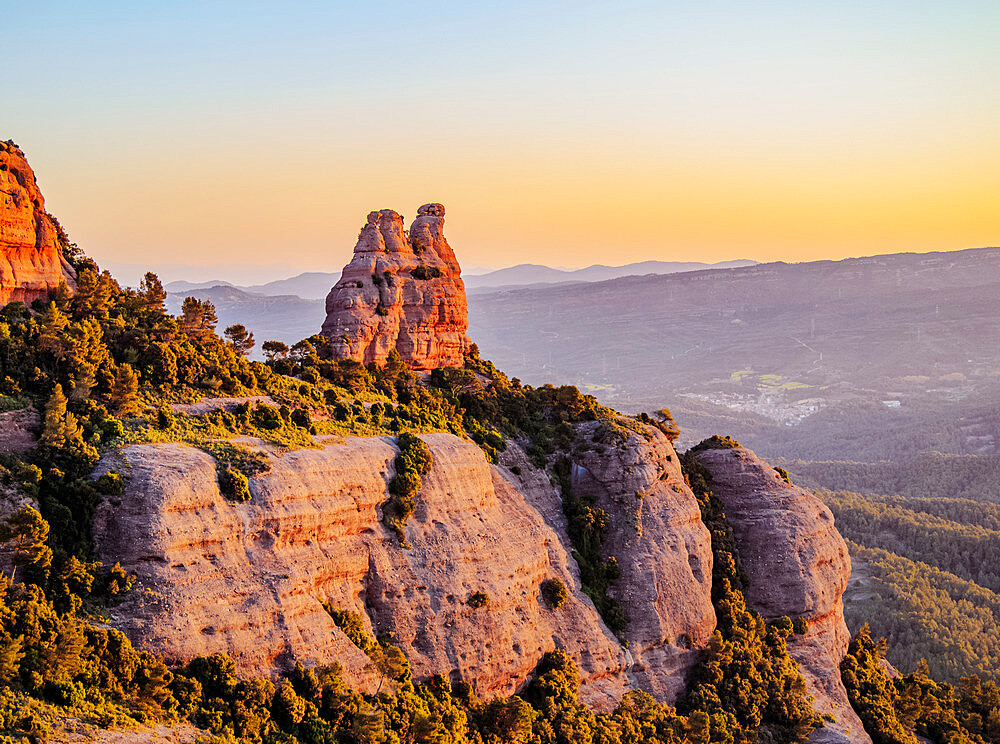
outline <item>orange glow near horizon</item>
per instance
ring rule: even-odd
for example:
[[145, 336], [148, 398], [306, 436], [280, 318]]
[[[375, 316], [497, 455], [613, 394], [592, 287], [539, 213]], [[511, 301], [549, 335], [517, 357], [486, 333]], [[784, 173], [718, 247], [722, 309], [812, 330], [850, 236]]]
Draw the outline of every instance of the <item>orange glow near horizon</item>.
[[280, 8], [231, 0], [148, 9], [107, 0], [84, 6], [60, 2], [58, 12], [28, 3], [11, 7], [8, 19], [32, 60], [8, 76], [0, 136], [18, 141], [33, 165], [48, 206], [82, 248], [104, 264], [258, 267], [265, 275], [341, 269], [369, 210], [392, 207], [409, 219], [422, 202], [446, 204], [449, 238], [466, 270], [530, 262], [567, 267], [642, 261], [811, 260], [907, 251], [943, 251], [1000, 244], [1000, 102], [995, 58], [1000, 39], [1000, 6], [981, 0], [959, 0], [939, 7], [885, 0], [820, 5], [805, 3], [600, 3], [510, 2], [500, 6], [432, 2], [415, 15], [407, 5], [387, 0], [374, 23], [369, 7], [294, 1]]

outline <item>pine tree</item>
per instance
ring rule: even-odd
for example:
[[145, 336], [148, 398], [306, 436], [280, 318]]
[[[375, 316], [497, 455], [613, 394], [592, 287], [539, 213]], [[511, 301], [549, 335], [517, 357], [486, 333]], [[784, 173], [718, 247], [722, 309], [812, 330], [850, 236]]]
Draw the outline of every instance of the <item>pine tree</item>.
[[147, 272], [144, 276], [139, 287], [139, 293], [145, 301], [147, 311], [156, 316], [161, 316], [165, 314], [165, 302], [167, 294], [162, 284], [156, 274], [152, 272]]
[[140, 409], [138, 393], [139, 384], [137, 375], [130, 364], [122, 364], [117, 368], [110, 396], [110, 402], [115, 412], [121, 416], [136, 415]]
[[224, 334], [239, 354], [245, 357], [251, 351], [255, 344], [253, 333], [248, 331], [243, 324], [234, 324], [225, 329]]
[[79, 426], [74, 415], [67, 410], [67, 400], [60, 385], [56, 384], [50, 397], [46, 404], [45, 410], [43, 431], [40, 440], [42, 445], [55, 448], [62, 448], [83, 444], [82, 430]]
[[17, 566], [38, 564], [44, 568], [51, 564], [52, 552], [47, 544], [49, 526], [38, 511], [30, 506], [24, 506], [15, 512], [4, 522], [0, 524], [0, 541], [10, 553], [10, 562], [12, 566], [11, 582], [13, 586]]

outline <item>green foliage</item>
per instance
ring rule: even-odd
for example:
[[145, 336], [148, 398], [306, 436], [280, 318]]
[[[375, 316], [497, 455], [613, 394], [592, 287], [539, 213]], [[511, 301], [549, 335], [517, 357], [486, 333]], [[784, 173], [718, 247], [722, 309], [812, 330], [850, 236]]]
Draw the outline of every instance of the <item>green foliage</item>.
[[489, 595], [485, 592], [481, 591], [476, 591], [469, 596], [466, 602], [467, 605], [473, 609], [476, 610], [488, 607], [490, 603]]
[[685, 476], [695, 495], [712, 539], [713, 559], [712, 596], [717, 618], [717, 628], [691, 676], [688, 689], [678, 708], [692, 716], [699, 712], [708, 717], [713, 726], [728, 730], [736, 741], [754, 741], [766, 731], [766, 737], [774, 741], [805, 742], [813, 730], [822, 726], [822, 722], [812, 709], [801, 674], [787, 650], [787, 640], [794, 630], [794, 623], [786, 617], [769, 624], [747, 608], [743, 592], [746, 580], [730, 526], [724, 515], [721, 503], [710, 490], [710, 475], [697, 461], [694, 448], [680, 457]]
[[419, 437], [409, 432], [401, 432], [396, 440], [400, 452], [394, 460], [395, 474], [389, 485], [390, 498], [382, 505], [382, 519], [384, 524], [393, 531], [402, 545], [407, 546], [405, 531], [405, 523], [415, 507], [415, 496], [422, 484], [421, 476], [429, 473], [434, 460], [429, 449]]
[[543, 581], [540, 586], [542, 595], [547, 604], [553, 609], [558, 609], [564, 604], [569, 595], [568, 589], [563, 581], [558, 578], [550, 578]]
[[713, 449], [735, 449], [741, 447], [740, 443], [727, 436], [713, 435], [694, 446], [690, 452], [696, 452]]
[[419, 265], [409, 273], [414, 279], [425, 280], [439, 278], [443, 275], [440, 268], [436, 266]]
[[270, 471], [271, 467], [269, 459], [263, 452], [245, 446], [224, 441], [207, 441], [197, 444], [198, 448], [212, 456], [220, 466], [232, 469], [248, 477], [252, 477]]
[[241, 502], [249, 501], [251, 497], [249, 486], [249, 481], [247, 476], [237, 470], [227, 467], [219, 468], [217, 476], [220, 490], [220, 492], [229, 499], [234, 501]]
[[608, 528], [610, 519], [607, 513], [595, 505], [591, 497], [580, 497], [573, 492], [571, 481], [571, 462], [566, 458], [562, 458], [554, 465], [554, 473], [560, 488], [563, 509], [568, 521], [569, 535], [573, 548], [573, 555], [579, 567], [582, 590], [592, 601], [607, 626], [623, 641], [628, 622], [627, 614], [619, 602], [608, 595], [608, 588], [620, 577], [620, 570], [614, 557], [605, 558], [601, 550]]
[[336, 608], [331, 604], [323, 602], [323, 606], [334, 622], [355, 645], [370, 657], [376, 650], [378, 645], [368, 633], [360, 615], [350, 610]]

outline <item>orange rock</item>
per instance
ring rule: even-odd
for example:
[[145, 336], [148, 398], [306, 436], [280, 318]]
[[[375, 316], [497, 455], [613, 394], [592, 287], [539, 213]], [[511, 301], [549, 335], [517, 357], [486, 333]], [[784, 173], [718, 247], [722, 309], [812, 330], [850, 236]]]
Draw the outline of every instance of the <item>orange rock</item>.
[[321, 332], [330, 339], [335, 359], [353, 359], [365, 363], [384, 363], [391, 349], [397, 349], [405, 362], [413, 369], [426, 370], [447, 366], [460, 366], [471, 343], [466, 333], [468, 326], [466, 297], [459, 264], [443, 233], [445, 207], [439, 204], [427, 204], [420, 207], [409, 231], [404, 230], [402, 216], [390, 209], [369, 213], [366, 225], [362, 229], [352, 258], [326, 299], [327, 317]]
[[837, 720], [814, 733], [811, 740], [871, 744], [858, 717], [851, 707], [838, 670], [849, 645], [850, 635], [844, 620], [842, 597], [852, 569], [846, 544], [836, 528], [830, 510], [807, 490], [790, 484], [751, 451], [741, 447], [733, 449], [712, 449], [699, 452], [696, 459], [710, 472], [712, 492], [721, 500], [734, 535], [749, 583], [745, 593], [749, 606], [768, 620], [784, 616], [808, 620], [809, 632], [789, 638], [789, 654], [796, 660], [818, 712], [831, 714]]
[[15, 301], [30, 302], [35, 299], [47, 297], [49, 292], [65, 281], [70, 287], [74, 286], [75, 272], [65, 260], [57, 243], [57, 230], [45, 211], [43, 198], [35, 180], [35, 176], [22, 151], [12, 141], [0, 142], [0, 305]]
[[[341, 663], [347, 681], [370, 690], [379, 681], [367, 658], [334, 624], [321, 602], [360, 613], [374, 635], [388, 635], [406, 654], [418, 680], [440, 672], [471, 681], [480, 695], [511, 694], [528, 679], [543, 653], [561, 647], [580, 664], [584, 699], [614, 702], [625, 688], [625, 654], [580, 589], [576, 568], [556, 534], [474, 444], [447, 434], [422, 435], [435, 457], [405, 531], [412, 548], [405, 550], [379, 520], [397, 451], [389, 437], [346, 438], [343, 443], [271, 456], [272, 471], [251, 479], [252, 501], [235, 505], [219, 495], [213, 459], [199, 450], [174, 444], [133, 446], [122, 451], [132, 475], [119, 503], [103, 502], [95, 518], [94, 534], [100, 557], [138, 574], [137, 586], [115, 610], [113, 623], [138, 644], [173, 661], [185, 661], [198, 654], [229, 653], [243, 674], [274, 674], [300, 660], [308, 664]], [[540, 594], [542, 581], [559, 577], [571, 590], [565, 605], [550, 609]], [[466, 601], [477, 590], [489, 594], [489, 607], [474, 610]], [[102, 467], [113, 467], [114, 455]]]

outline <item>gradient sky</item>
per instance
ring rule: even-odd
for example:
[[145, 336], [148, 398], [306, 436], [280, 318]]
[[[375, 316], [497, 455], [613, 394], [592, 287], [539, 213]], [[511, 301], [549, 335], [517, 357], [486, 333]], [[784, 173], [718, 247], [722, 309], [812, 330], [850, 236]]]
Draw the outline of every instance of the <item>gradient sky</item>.
[[0, 3], [5, 33], [0, 138], [12, 138], [25, 149], [52, 210], [86, 252], [105, 263], [217, 265], [238, 282], [343, 266], [368, 211], [389, 207], [411, 219], [420, 203], [440, 200], [448, 209], [448, 236], [466, 269], [529, 262], [572, 267], [643, 260], [808, 260], [901, 251], [952, 250], [1000, 243], [1000, 2], [978, 2], [522, 2], [488, 3], [170, 2], [31, 2]]

